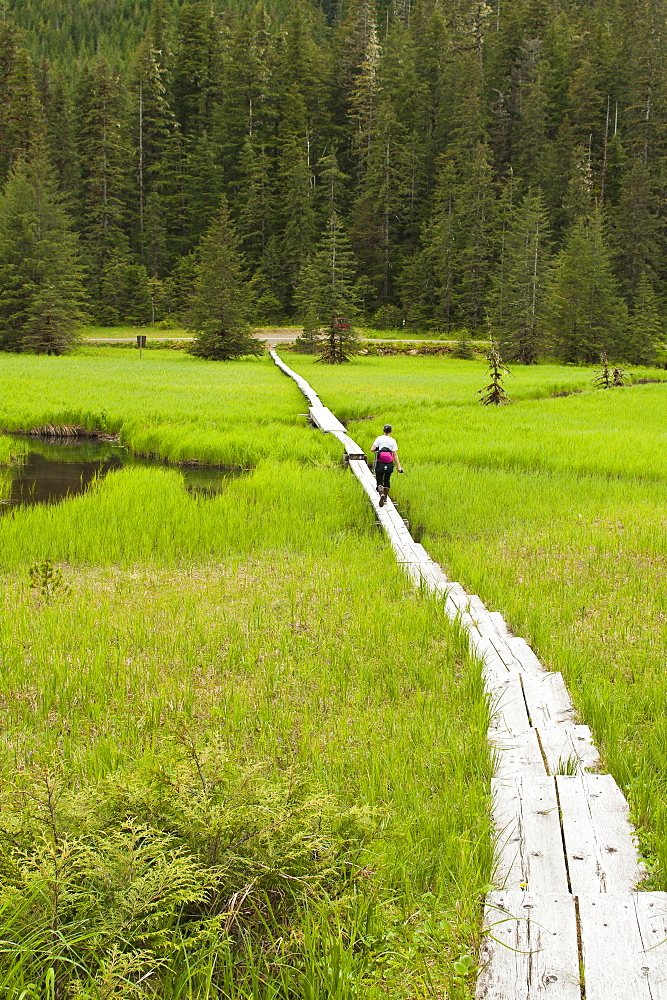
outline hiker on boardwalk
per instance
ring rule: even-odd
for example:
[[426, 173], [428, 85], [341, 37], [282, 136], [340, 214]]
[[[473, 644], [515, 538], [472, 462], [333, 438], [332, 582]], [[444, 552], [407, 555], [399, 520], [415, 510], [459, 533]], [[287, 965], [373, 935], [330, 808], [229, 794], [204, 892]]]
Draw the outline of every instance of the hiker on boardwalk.
[[395, 466], [399, 473], [403, 472], [398, 456], [398, 446], [396, 440], [390, 436], [392, 429], [390, 423], [383, 426], [383, 434], [376, 438], [371, 449], [375, 454], [375, 469], [377, 490], [380, 495], [380, 506], [384, 506], [388, 497], [391, 475]]

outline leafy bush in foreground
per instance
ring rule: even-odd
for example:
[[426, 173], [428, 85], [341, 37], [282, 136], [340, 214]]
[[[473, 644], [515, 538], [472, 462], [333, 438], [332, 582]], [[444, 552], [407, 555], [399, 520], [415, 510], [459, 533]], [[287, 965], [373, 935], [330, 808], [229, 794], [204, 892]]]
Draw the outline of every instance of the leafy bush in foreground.
[[300, 967], [303, 935], [289, 933], [291, 924], [301, 925], [303, 907], [353, 891], [359, 853], [371, 831], [370, 817], [353, 808], [340, 810], [334, 798], [313, 787], [294, 766], [282, 771], [260, 760], [232, 760], [221, 742], [213, 740], [197, 745], [185, 738], [176, 742], [170, 759], [121, 770], [82, 791], [65, 789], [59, 771], [51, 767], [22, 772], [15, 786], [3, 794], [0, 857], [0, 912], [5, 931], [0, 957], [0, 984], [26, 988], [30, 982], [46, 981], [50, 969], [57, 996], [89, 996], [93, 982], [104, 997], [121, 984], [141, 988], [138, 995], [158, 993], [160, 983], [207, 955], [216, 967], [214, 980], [219, 984], [230, 966], [239, 982], [251, 968], [279, 964], [287, 969]]

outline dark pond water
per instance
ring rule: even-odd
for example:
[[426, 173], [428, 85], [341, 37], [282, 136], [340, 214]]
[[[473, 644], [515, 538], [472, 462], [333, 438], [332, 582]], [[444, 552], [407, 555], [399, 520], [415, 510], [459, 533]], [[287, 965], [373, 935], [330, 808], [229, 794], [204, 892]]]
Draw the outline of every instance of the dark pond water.
[[[0, 468], [0, 477], [10, 488], [0, 491], [0, 513], [20, 506], [41, 503], [54, 503], [84, 492], [96, 476], [103, 476], [126, 465], [165, 468], [167, 464], [157, 459], [143, 458], [134, 455], [122, 446], [113, 443], [77, 440], [52, 443], [36, 439], [29, 439], [27, 453], [10, 466]], [[221, 492], [225, 479], [242, 475], [244, 470], [212, 468], [188, 468], [178, 467], [189, 493], [211, 497]]]

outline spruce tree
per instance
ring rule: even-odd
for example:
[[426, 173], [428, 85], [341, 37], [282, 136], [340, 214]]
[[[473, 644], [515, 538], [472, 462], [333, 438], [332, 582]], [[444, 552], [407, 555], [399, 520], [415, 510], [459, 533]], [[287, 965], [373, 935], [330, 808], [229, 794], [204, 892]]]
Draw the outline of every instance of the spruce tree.
[[226, 201], [223, 197], [216, 219], [201, 240], [197, 253], [194, 290], [188, 309], [188, 322], [196, 338], [190, 353], [213, 360], [228, 360], [247, 355], [260, 355], [263, 351], [263, 344], [253, 336], [248, 321], [248, 290], [236, 236], [230, 220]]
[[1, 20], [0, 25], [0, 184], [4, 181], [10, 166], [20, 157], [28, 154], [34, 142], [44, 135], [44, 118], [36, 87], [32, 63], [20, 33], [11, 20]]
[[220, 96], [220, 85], [222, 74], [222, 60], [220, 31], [217, 19], [209, 6], [199, 0], [188, 0], [181, 6], [172, 79], [172, 88], [175, 114], [184, 137], [200, 137], [203, 132], [211, 130]]
[[50, 159], [56, 171], [61, 189], [71, 200], [75, 199], [79, 186], [79, 165], [75, 143], [75, 113], [70, 86], [62, 73], [52, 75], [48, 67], [44, 65], [41, 75], [40, 98], [44, 108], [46, 135]]
[[639, 280], [631, 313], [627, 346], [623, 353], [625, 359], [635, 364], [650, 365], [655, 363], [657, 356], [657, 347], [665, 340], [665, 330], [660, 318], [657, 297], [649, 278], [645, 273]]
[[352, 210], [350, 225], [350, 236], [361, 269], [372, 284], [376, 299], [382, 304], [386, 304], [390, 298], [398, 249], [398, 237], [410, 190], [410, 162], [405, 153], [403, 129], [397, 119], [388, 96], [377, 101], [374, 120], [368, 132], [363, 165], [363, 173], [358, 186], [358, 195]]
[[492, 316], [499, 343], [506, 358], [528, 364], [535, 363], [543, 351], [544, 333], [543, 327], [544, 297], [550, 257], [550, 237], [548, 217], [541, 193], [529, 191], [520, 205], [512, 210], [504, 240], [502, 259], [494, 277], [494, 292]]
[[279, 203], [279, 221], [282, 234], [281, 246], [285, 271], [289, 282], [287, 306], [291, 305], [291, 295], [297, 282], [299, 269], [313, 251], [317, 236], [312, 164], [310, 158], [310, 134], [305, 103], [298, 91], [294, 90], [286, 95], [285, 113], [279, 131], [280, 148], [278, 162], [277, 186]]
[[245, 258], [251, 267], [257, 268], [264, 252], [272, 230], [273, 202], [272, 179], [270, 175], [270, 160], [264, 145], [256, 146], [250, 137], [244, 143], [240, 161], [240, 180], [237, 199], [238, 211], [237, 231]]
[[[136, 221], [136, 242], [141, 260], [152, 274], [165, 274], [167, 265], [166, 247], [156, 222], [160, 214], [169, 212], [168, 193], [174, 182], [173, 171], [177, 145], [177, 124], [168, 104], [166, 90], [166, 74], [162, 64], [162, 51], [153, 47], [152, 38], [146, 37], [138, 52], [133, 85], [133, 106], [136, 173], [136, 209], [133, 214]], [[154, 7], [155, 16], [159, 16], [159, 7]]]
[[664, 274], [663, 260], [666, 248], [658, 179], [653, 177], [648, 169], [640, 159], [635, 159], [622, 180], [619, 201], [612, 211], [611, 240], [623, 290], [630, 299], [634, 298], [641, 278], [649, 274], [654, 282], [659, 274]]
[[126, 128], [126, 92], [122, 81], [104, 61], [99, 61], [83, 74], [79, 85], [77, 143], [81, 172], [79, 206], [88, 266], [87, 283], [94, 315], [100, 322], [110, 324], [126, 319], [136, 322], [148, 321], [151, 314], [148, 275], [144, 266], [133, 256], [124, 224], [126, 211], [125, 195], [129, 187], [129, 166], [132, 160]]
[[425, 238], [426, 250], [433, 271], [435, 291], [439, 301], [436, 307], [436, 316], [448, 330], [455, 324], [464, 324], [474, 332], [485, 323], [485, 300], [488, 291], [496, 214], [495, 194], [489, 147], [483, 117], [480, 71], [473, 56], [469, 53], [458, 62], [460, 98], [456, 103], [453, 134], [445, 156], [441, 159], [432, 220]]
[[598, 208], [589, 216], [584, 217], [575, 224], [556, 260], [547, 291], [546, 328], [554, 351], [561, 360], [570, 363], [593, 363], [604, 351], [615, 357], [624, 357], [625, 338], [627, 322], [627, 308], [618, 291], [617, 283], [611, 267], [610, 254], [605, 240], [602, 213]]
[[0, 199], [0, 348], [9, 351], [33, 351], [37, 353], [62, 354], [70, 351], [77, 339], [77, 328], [83, 319], [83, 275], [78, 238], [73, 232], [59, 193], [54, 171], [42, 150], [36, 150], [30, 161], [19, 160], [11, 170]]
[[354, 280], [355, 262], [351, 247], [336, 212], [332, 214], [313, 257], [303, 268], [297, 288], [297, 299], [310, 326], [321, 330], [322, 342], [319, 359], [331, 363], [340, 363], [348, 360], [357, 351], [358, 343], [352, 324], [357, 312], [357, 297]]

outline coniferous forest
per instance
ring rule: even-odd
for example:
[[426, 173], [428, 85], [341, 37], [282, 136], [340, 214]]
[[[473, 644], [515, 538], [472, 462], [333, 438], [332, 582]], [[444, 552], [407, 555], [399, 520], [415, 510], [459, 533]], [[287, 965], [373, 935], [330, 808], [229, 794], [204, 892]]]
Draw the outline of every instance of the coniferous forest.
[[574, 363], [597, 361], [600, 352], [636, 364], [660, 360], [667, 295], [665, 192], [667, 181], [667, 0], [342, 0], [277, 0], [254, 3], [230, 0], [4, 0], [0, 12], [0, 343], [7, 350], [61, 349], [76, 318], [85, 314], [101, 324], [179, 322], [200, 298], [217, 249], [239, 292], [228, 308], [254, 323], [316, 322], [322, 274], [332, 257], [340, 263], [345, 310], [379, 326], [495, 337], [506, 358], [530, 363], [547, 356]]

